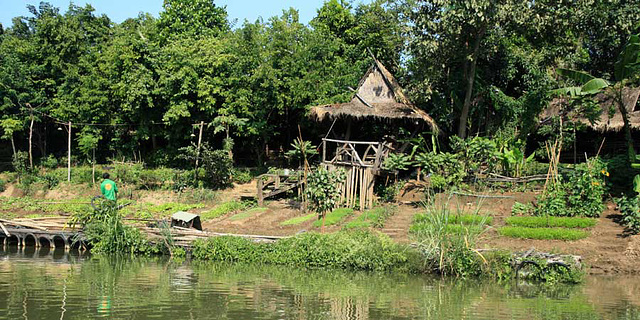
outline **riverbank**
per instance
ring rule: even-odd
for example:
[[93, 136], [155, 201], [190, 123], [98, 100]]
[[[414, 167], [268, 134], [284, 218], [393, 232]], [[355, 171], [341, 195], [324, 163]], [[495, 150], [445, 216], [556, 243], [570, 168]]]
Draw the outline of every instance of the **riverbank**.
[[[188, 194], [168, 191], [157, 191], [137, 190], [130, 193], [130, 199], [122, 199], [134, 203], [126, 209], [129, 216], [140, 218], [166, 218], [180, 209], [202, 215], [204, 229], [213, 232], [237, 234], [251, 234], [275, 236], [290, 236], [306, 232], [320, 232], [313, 215], [300, 212], [295, 203], [284, 199], [267, 202], [263, 209], [252, 206], [237, 205], [255, 193], [255, 183], [248, 183], [219, 192], [207, 199], [198, 198]], [[497, 231], [511, 215], [511, 208], [515, 202], [526, 202], [535, 199], [536, 192], [492, 194], [500, 197], [479, 202], [477, 197], [453, 195], [451, 205], [472, 211], [479, 205], [481, 213], [492, 217], [492, 223], [478, 239], [478, 249], [496, 249], [514, 251], [526, 251], [532, 248], [538, 251], [563, 253], [581, 256], [589, 274], [633, 274], [638, 272], [635, 267], [635, 261], [640, 253], [640, 241], [637, 236], [626, 236], [623, 227], [615, 222], [617, 216], [610, 202], [594, 228], [588, 228], [589, 235], [584, 239], [573, 241], [519, 239], [501, 236]], [[0, 195], [6, 199], [0, 206], [0, 214], [4, 217], [26, 217], [42, 215], [66, 215], [73, 211], [88, 207], [85, 203], [98, 188], [63, 184], [55, 189], [28, 197], [23, 197], [18, 190], [11, 185]], [[372, 226], [368, 229], [388, 235], [395, 243], [410, 244], [409, 231], [414, 215], [425, 210], [418, 204], [423, 196], [420, 191], [402, 190], [397, 204], [391, 204], [394, 209], [381, 225]], [[360, 221], [365, 214], [354, 211], [346, 213], [333, 223], [325, 227], [326, 233], [335, 233]]]

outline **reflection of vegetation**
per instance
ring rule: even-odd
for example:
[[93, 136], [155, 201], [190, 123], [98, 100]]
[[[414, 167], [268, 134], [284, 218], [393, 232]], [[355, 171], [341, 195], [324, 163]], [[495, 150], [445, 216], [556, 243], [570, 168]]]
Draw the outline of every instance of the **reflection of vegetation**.
[[[196, 318], [206, 318], [213, 312], [221, 317], [238, 318], [271, 318], [282, 314], [299, 315], [303, 319], [332, 318], [353, 318], [357, 309], [359, 318], [383, 319], [396, 318], [455, 319], [470, 318], [521, 319], [592, 319], [604, 316], [598, 313], [600, 300], [590, 300], [583, 291], [597, 296], [619, 290], [619, 283], [602, 278], [594, 285], [585, 289], [581, 286], [498, 285], [491, 281], [466, 281], [401, 274], [351, 272], [336, 270], [309, 270], [257, 264], [230, 264], [195, 261], [190, 265], [160, 258], [134, 258], [118, 256], [96, 256], [83, 262], [51, 263], [47, 259], [33, 259], [32, 264], [10, 259], [0, 266], [0, 299], [3, 304], [3, 316], [10, 318], [23, 318], [25, 300], [29, 318], [45, 318], [51, 315], [59, 317], [61, 304], [66, 291], [67, 312], [65, 318], [85, 318], [107, 313], [114, 318], [156, 317], [182, 319], [186, 310]], [[623, 312], [630, 319], [640, 315], [639, 308], [623, 301], [618, 304], [607, 305], [607, 312]], [[101, 309], [105, 300], [111, 301], [110, 310]]]

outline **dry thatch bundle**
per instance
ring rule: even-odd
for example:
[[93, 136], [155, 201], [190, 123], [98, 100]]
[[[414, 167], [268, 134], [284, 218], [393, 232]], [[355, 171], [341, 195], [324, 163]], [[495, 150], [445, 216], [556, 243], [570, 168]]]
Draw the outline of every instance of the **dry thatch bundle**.
[[[544, 123], [553, 117], [563, 115], [570, 120], [581, 123], [594, 130], [602, 132], [607, 132], [612, 131], [617, 132], [623, 129], [624, 125], [621, 113], [616, 105], [614, 105], [614, 100], [611, 92], [597, 94], [593, 99], [600, 105], [602, 112], [599, 118], [593, 123], [573, 110], [566, 111], [564, 110], [569, 101], [565, 98], [556, 98], [551, 101], [548, 106], [540, 115], [540, 123]], [[624, 88], [622, 94], [623, 98], [623, 102], [628, 113], [631, 128], [636, 130], [640, 129], [640, 110], [636, 110], [636, 106], [640, 93], [640, 87], [635, 88]], [[610, 110], [614, 111], [611, 117]]]
[[429, 124], [434, 131], [438, 130], [437, 126], [433, 119], [424, 111], [414, 106], [403, 93], [401, 88], [395, 79], [387, 69], [375, 58], [374, 62], [362, 78], [351, 101], [346, 103], [331, 104], [325, 105], [315, 106], [310, 109], [310, 115], [321, 121], [327, 118], [352, 117], [358, 119], [366, 118], [385, 119], [411, 119], [422, 120]]

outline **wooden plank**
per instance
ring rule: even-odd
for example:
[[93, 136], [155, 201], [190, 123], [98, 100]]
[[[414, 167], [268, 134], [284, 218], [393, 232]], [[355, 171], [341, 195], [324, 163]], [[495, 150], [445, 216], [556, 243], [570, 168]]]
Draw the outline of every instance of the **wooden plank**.
[[337, 143], [341, 143], [345, 144], [349, 143], [354, 144], [362, 144], [379, 145], [379, 142], [374, 142], [358, 141], [354, 141], [340, 140], [334, 139], [324, 138], [321, 140], [325, 141]]
[[10, 233], [2, 223], [0, 223], [0, 227], [3, 231], [7, 237], [11, 237], [11, 234]]

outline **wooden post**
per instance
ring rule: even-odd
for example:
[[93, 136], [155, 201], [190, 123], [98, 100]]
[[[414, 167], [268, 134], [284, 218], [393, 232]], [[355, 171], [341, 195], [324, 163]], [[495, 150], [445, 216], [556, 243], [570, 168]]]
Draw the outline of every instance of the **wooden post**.
[[29, 135], [29, 157], [30, 167], [33, 168], [33, 164], [32, 147], [32, 137], [33, 129], [34, 119], [32, 111], [31, 112], [31, 117]]
[[67, 181], [70, 182], [71, 174], [71, 145], [72, 129], [72, 125], [71, 121], [69, 121], [68, 126], [69, 126], [68, 131], [68, 174]]
[[264, 197], [263, 192], [263, 181], [261, 177], [258, 177], [257, 180], [257, 190], [258, 206], [262, 206], [263, 204]]
[[326, 160], [326, 152], [327, 144], [325, 139], [323, 139], [322, 142], [323, 153], [322, 156], [322, 162], [323, 164]]
[[[196, 160], [195, 165], [195, 169], [197, 170], [199, 162], [199, 157], [201, 145], [201, 143], [203, 132], [204, 121], [201, 121], [200, 125], [198, 141], [197, 145]], [[196, 172], [196, 176], [197, 178], [197, 174]]]
[[95, 184], [95, 146], [92, 151], [92, 183]]

